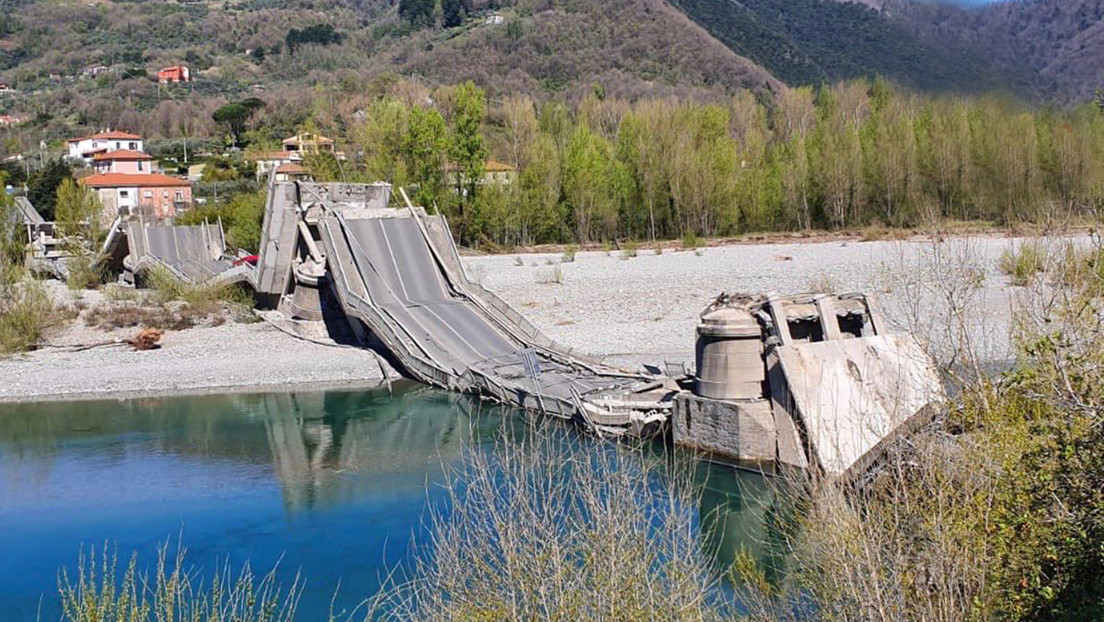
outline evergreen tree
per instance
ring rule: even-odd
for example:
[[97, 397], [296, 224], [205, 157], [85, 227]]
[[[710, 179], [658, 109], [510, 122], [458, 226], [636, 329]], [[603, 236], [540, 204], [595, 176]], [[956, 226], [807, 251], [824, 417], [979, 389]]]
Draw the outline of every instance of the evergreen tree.
[[70, 167], [63, 157], [49, 162], [41, 169], [30, 177], [27, 193], [27, 198], [46, 221], [55, 220], [55, 208], [57, 201], [57, 190], [63, 181], [71, 178], [72, 172]]
[[399, 0], [398, 11], [400, 18], [408, 22], [416, 28], [424, 27], [432, 24], [433, 20], [433, 15], [436, 4], [436, 0]]
[[467, 15], [467, 3], [463, 0], [441, 0], [443, 23], [444, 27], [456, 27], [462, 25]]

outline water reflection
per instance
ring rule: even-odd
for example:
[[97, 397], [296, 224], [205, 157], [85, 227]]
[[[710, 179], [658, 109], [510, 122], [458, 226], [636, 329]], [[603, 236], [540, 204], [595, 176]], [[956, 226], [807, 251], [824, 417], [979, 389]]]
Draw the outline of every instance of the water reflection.
[[[513, 435], [525, 435], [527, 427], [517, 415], [487, 408], [471, 398], [408, 385], [374, 391], [207, 396], [0, 406], [0, 608], [10, 620], [37, 619], [39, 597], [43, 597], [42, 619], [55, 618], [56, 569], [72, 565], [80, 546], [109, 540], [150, 560], [159, 541], [182, 533], [192, 561], [210, 568], [216, 559], [251, 560], [258, 569], [280, 562], [289, 575], [299, 571], [309, 580], [302, 601], [304, 612], [326, 611], [339, 581], [342, 586], [337, 608], [350, 608], [378, 587], [382, 573], [408, 557], [412, 540], [420, 538], [425, 507], [439, 496], [446, 466], [456, 464], [468, 448], [487, 450], [505, 424]], [[759, 477], [707, 465], [701, 469], [703, 525], [710, 531], [709, 545], [726, 565], [741, 548], [766, 558], [762, 526], [775, 507], [772, 490]]]

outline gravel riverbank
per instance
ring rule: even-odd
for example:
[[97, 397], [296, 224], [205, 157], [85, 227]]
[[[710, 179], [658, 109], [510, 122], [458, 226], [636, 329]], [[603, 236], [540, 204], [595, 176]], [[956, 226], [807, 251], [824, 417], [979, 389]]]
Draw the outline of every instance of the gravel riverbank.
[[[233, 323], [165, 332], [157, 350], [135, 351], [126, 346], [100, 347], [73, 352], [65, 346], [131, 338], [138, 329], [103, 330], [90, 328], [77, 319], [61, 332], [50, 336], [49, 343], [60, 346], [0, 359], [0, 402], [136, 397], [153, 395], [280, 390], [299, 388], [367, 387], [379, 385], [383, 377], [377, 357], [369, 350], [321, 345], [293, 337], [264, 322]], [[80, 296], [85, 305], [95, 305], [101, 301], [98, 292], [85, 292]], [[55, 299], [71, 296], [60, 283], [50, 283]]]
[[[859, 291], [877, 294], [889, 321], [937, 339], [947, 320], [939, 314], [939, 287], [960, 278], [972, 278], [977, 287], [970, 299], [969, 328], [992, 361], [1007, 358], [1009, 317], [1016, 291], [996, 267], [1002, 252], [1017, 241], [994, 238], [953, 239], [937, 253], [930, 242], [866, 242], [844, 241], [726, 246], [689, 251], [638, 249], [636, 257], [626, 258], [619, 251], [578, 253], [569, 263], [559, 254], [506, 255], [464, 258], [471, 277], [496, 292], [557, 341], [627, 364], [693, 361], [694, 329], [700, 312], [720, 291], [793, 293], [812, 290]], [[0, 401], [10, 401], [254, 390], [297, 387], [372, 386], [384, 377], [375, 354], [355, 348], [330, 347], [297, 339], [265, 323], [227, 324], [164, 333], [161, 349], [139, 353], [124, 347], [97, 348], [76, 352], [52, 348], [0, 360]], [[60, 345], [129, 338], [135, 330], [101, 331], [76, 322], [49, 341]], [[84, 293], [87, 304], [97, 304], [99, 293]], [[59, 284], [51, 285], [57, 297], [69, 295]]]
[[899, 329], [912, 330], [932, 339], [938, 339], [947, 319], [940, 316], [940, 289], [956, 279], [970, 279], [978, 286], [970, 295], [969, 323], [987, 359], [998, 360], [1008, 357], [1009, 318], [1015, 292], [997, 266], [1002, 252], [1020, 241], [996, 238], [962, 238], [938, 245], [924, 241], [839, 241], [808, 243], [739, 245], [684, 251], [638, 249], [635, 257], [627, 258], [619, 251], [578, 253], [572, 262], [565, 262], [562, 254], [467, 257], [469, 276], [497, 293], [558, 342], [625, 362], [693, 362], [695, 329], [700, 312], [720, 293], [797, 293], [816, 290], [853, 291], [875, 294], [888, 320]]

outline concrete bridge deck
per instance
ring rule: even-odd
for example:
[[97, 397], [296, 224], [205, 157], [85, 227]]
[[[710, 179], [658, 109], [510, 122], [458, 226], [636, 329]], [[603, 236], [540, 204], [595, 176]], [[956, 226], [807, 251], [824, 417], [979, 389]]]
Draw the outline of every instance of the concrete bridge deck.
[[[269, 252], [279, 253], [280, 261], [262, 255], [257, 283], [284, 283], [284, 295], [296, 285], [289, 262], [308, 260], [310, 255], [324, 255], [327, 282], [345, 315], [377, 339], [412, 377], [442, 388], [483, 395], [509, 404], [563, 418], [576, 418], [599, 432], [644, 434], [660, 429], [668, 417], [677, 388], [659, 377], [616, 369], [551, 342], [503, 301], [467, 279], [443, 217], [426, 215], [420, 208], [391, 209], [366, 200], [319, 184], [299, 184], [293, 188], [274, 184], [265, 235]], [[294, 235], [283, 235], [279, 228], [298, 234], [299, 254], [287, 247]], [[537, 374], [531, 364], [527, 373], [524, 357], [536, 362]]]

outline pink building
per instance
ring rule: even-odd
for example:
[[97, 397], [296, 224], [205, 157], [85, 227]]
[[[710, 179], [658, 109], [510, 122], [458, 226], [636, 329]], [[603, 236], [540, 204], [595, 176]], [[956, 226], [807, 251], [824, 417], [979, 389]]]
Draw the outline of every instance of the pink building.
[[186, 83], [190, 81], [190, 71], [188, 67], [183, 65], [179, 65], [161, 69], [157, 75], [159, 83], [163, 84], [176, 83]]
[[89, 176], [79, 180], [85, 187], [95, 190], [104, 208], [105, 217], [109, 220], [121, 215], [141, 212], [149, 218], [163, 220], [175, 217], [177, 212], [192, 207], [192, 189], [190, 183], [182, 179], [156, 173], [125, 173], [111, 172]]
[[147, 174], [152, 173], [152, 157], [142, 152], [127, 150], [118, 150], [102, 153], [97, 153], [92, 157], [93, 168], [96, 174], [118, 173], [137, 174]]

